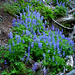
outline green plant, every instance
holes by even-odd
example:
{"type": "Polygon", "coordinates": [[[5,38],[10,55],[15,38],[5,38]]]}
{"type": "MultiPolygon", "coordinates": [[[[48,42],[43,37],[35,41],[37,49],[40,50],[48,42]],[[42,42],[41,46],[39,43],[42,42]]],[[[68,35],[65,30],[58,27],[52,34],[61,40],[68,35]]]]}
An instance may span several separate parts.
{"type": "Polygon", "coordinates": [[[19,4],[15,2],[10,3],[8,2],[3,4],[4,8],[4,11],[9,13],[13,15],[16,14],[20,14],[20,13],[19,9],[20,11],[19,4]]]}
{"type": "Polygon", "coordinates": [[[56,9],[54,9],[54,17],[56,18],[60,16],[60,17],[66,15],[67,9],[66,11],[66,7],[60,6],[61,7],[57,6],[56,5],[56,9]]]}
{"type": "Polygon", "coordinates": [[[46,0],[44,1],[48,4],[51,4],[52,2],[52,0],[46,0]]]}
{"type": "Polygon", "coordinates": [[[55,4],[56,3],[59,2],[60,3],[61,2],[65,3],[70,0],[53,0],[55,4]]]}
{"type": "Polygon", "coordinates": [[[34,8],[36,9],[36,10],[41,13],[42,16],[43,14],[44,18],[44,19],[48,20],[52,20],[50,19],[54,18],[52,9],[48,9],[50,8],[44,6],[44,7],[39,6],[34,8]]]}
{"type": "Polygon", "coordinates": [[[34,61],[38,62],[42,61],[42,65],[50,69],[48,70],[50,71],[54,74],[56,74],[58,72],[63,70],[63,67],[62,66],[66,65],[65,60],[65,56],[66,58],[68,54],[69,55],[73,54],[73,50],[74,44],[72,40],[69,39],[71,38],[66,38],[58,28],[55,32],[54,29],[55,29],[53,25],[52,26],[51,30],[50,30],[47,28],[45,28],[46,24],[46,20],[44,24],[43,22],[43,18],[44,20],[43,16],[40,16],[40,13],[35,11],[34,12],[30,12],[29,7],[28,5],[28,9],[25,11],[28,11],[28,13],[23,12],[23,13],[24,14],[20,13],[20,18],[14,19],[13,20],[13,24],[12,22],[13,27],[12,31],[9,34],[8,46],[7,47],[5,46],[6,47],[1,47],[0,54],[3,54],[1,55],[0,56],[1,61],[0,62],[3,63],[9,67],[9,72],[10,73],[6,72],[8,70],[4,70],[6,71],[3,73],[11,74],[15,74],[13,73],[20,74],[25,74],[32,75],[34,70],[34,74],[36,74],[36,67],[35,69],[36,65],[35,65],[33,69],[26,68],[26,63],[28,62],[29,58],[33,59],[34,61]]]}

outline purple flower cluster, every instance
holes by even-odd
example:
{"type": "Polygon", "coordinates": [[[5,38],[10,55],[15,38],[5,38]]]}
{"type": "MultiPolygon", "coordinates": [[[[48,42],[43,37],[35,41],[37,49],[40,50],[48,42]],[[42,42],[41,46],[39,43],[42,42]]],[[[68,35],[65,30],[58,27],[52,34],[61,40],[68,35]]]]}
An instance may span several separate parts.
{"type": "Polygon", "coordinates": [[[59,4],[58,0],[57,0],[57,4],[58,6],[62,6],[65,7],[65,3],[62,3],[62,0],[59,4]]]}
{"type": "Polygon", "coordinates": [[[32,70],[35,72],[38,66],[37,62],[36,64],[35,62],[32,67],[32,70]]]}
{"type": "MultiPolygon", "coordinates": [[[[64,32],[59,30],[58,28],[56,31],[54,31],[55,29],[54,26],[52,25],[53,28],[51,28],[53,31],[50,30],[48,31],[48,35],[44,32],[42,34],[37,37],[36,35],[34,35],[33,40],[35,41],[32,43],[31,47],[32,46],[33,49],[33,43],[36,43],[37,42],[38,43],[38,46],[40,49],[43,49],[43,44],[45,44],[46,43],[46,47],[48,47],[50,49],[53,48],[54,53],[53,54],[56,55],[56,50],[57,50],[57,52],[59,54],[60,57],[65,56],[65,51],[63,51],[64,47],[65,47],[65,50],[68,50],[67,47],[65,47],[67,44],[70,44],[68,46],[73,47],[74,46],[74,42],[72,40],[70,40],[70,38],[67,38],[62,34],[64,32]],[[40,42],[43,41],[44,43],[40,42]],[[62,43],[64,42],[64,45],[62,43]],[[65,41],[62,40],[65,40],[65,41]],[[60,37],[62,37],[60,38],[60,37]],[[61,44],[62,44],[62,45],[61,44]],[[61,47],[62,46],[62,47],[61,47]],[[53,47],[54,47],[54,48],[53,47]],[[63,53],[62,52],[63,52],[63,53]]],[[[54,58],[52,58],[54,62],[54,58]]],[[[47,51],[50,52],[50,51],[47,51]]]]}
{"type": "MultiPolygon", "coordinates": [[[[34,12],[30,12],[29,8],[30,10],[30,8],[28,4],[27,12],[28,10],[28,14],[24,12],[24,9],[22,14],[21,12],[20,15],[20,20],[18,17],[16,21],[16,19],[13,19],[13,21],[12,26],[15,27],[15,26],[20,27],[22,24],[26,30],[27,33],[25,34],[29,35],[28,32],[29,34],[28,30],[29,31],[34,35],[35,33],[39,35],[41,35],[41,32],[43,32],[44,29],[45,31],[46,20],[44,25],[43,21],[44,17],[39,15],[41,14],[40,13],[35,11],[34,12]],[[25,17],[25,20],[22,20],[22,16],[25,17]],[[16,22],[17,20],[17,24],[16,22]],[[31,17],[32,17],[32,18],[31,19],[31,17]],[[41,30],[42,31],[40,31],[40,30],[41,30]]],[[[23,35],[23,34],[22,33],[22,35],[23,35]]]]}
{"type": "MultiPolygon", "coordinates": [[[[62,35],[63,31],[59,31],[61,30],[55,28],[53,24],[50,30],[47,28],[45,28],[46,23],[46,19],[44,24],[43,21],[44,17],[39,15],[41,14],[40,13],[35,11],[33,13],[29,11],[30,9],[29,5],[27,10],[28,12],[28,14],[25,13],[23,9],[23,13],[20,13],[20,20],[18,17],[16,21],[16,19],[13,19],[13,24],[12,22],[13,27],[16,27],[21,30],[21,32],[18,32],[18,35],[15,35],[15,42],[13,39],[13,35],[11,31],[9,34],[9,36],[12,41],[12,44],[9,44],[9,51],[11,54],[11,46],[13,46],[14,48],[15,44],[19,45],[19,43],[21,43],[25,44],[26,42],[25,40],[27,39],[22,39],[22,38],[24,35],[28,37],[29,39],[29,37],[34,41],[30,42],[32,43],[28,42],[29,43],[28,48],[26,47],[28,50],[25,52],[28,54],[27,59],[26,56],[26,55],[20,60],[24,61],[24,57],[25,59],[26,57],[26,62],[29,60],[30,54],[31,49],[34,49],[35,46],[35,53],[38,49],[39,50],[43,51],[43,55],[44,59],[46,58],[46,53],[44,51],[47,51],[47,55],[48,54],[52,53],[54,55],[50,58],[49,56],[49,60],[51,59],[54,63],[55,61],[55,55],[59,55],[61,57],[65,56],[66,54],[67,51],[68,53],[66,45],[68,44],[69,48],[70,47],[74,46],[74,42],[71,40],[69,39],[71,38],[66,38],[63,34],[62,35]],[[25,17],[25,19],[21,18],[24,17],[25,17]],[[21,35],[19,35],[19,33],[21,33],[21,35]],[[21,28],[22,26],[23,30],[21,28]],[[65,51],[64,49],[65,47],[65,51]]],[[[33,71],[36,71],[37,67],[37,63],[34,63],[33,67],[32,68],[33,71]]],[[[44,69],[45,71],[44,71],[44,75],[46,75],[46,74],[45,72],[48,70],[44,69]]],[[[71,50],[73,48],[70,48],[70,52],[71,50]]]]}

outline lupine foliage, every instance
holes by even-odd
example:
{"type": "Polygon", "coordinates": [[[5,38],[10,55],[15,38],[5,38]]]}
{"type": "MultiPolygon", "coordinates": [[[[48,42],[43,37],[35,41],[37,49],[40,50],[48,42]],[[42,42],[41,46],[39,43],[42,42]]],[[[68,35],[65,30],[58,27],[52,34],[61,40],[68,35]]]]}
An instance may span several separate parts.
{"type": "Polygon", "coordinates": [[[6,67],[6,70],[3,71],[2,74],[4,73],[11,74],[29,74],[27,75],[33,74],[33,70],[36,75],[36,69],[37,65],[38,64],[34,63],[34,67],[33,65],[32,70],[30,68],[27,72],[26,65],[23,63],[28,63],[29,58],[33,59],[33,60],[38,62],[43,61],[41,62],[43,66],[48,67],[43,69],[45,74],[48,71],[46,70],[51,71],[56,74],[58,72],[63,70],[63,66],[67,65],[66,64],[65,60],[65,56],[67,59],[67,55],[69,55],[73,54],[73,48],[74,44],[72,40],[69,39],[71,38],[67,38],[62,34],[63,32],[56,28],[54,28],[53,24],[51,29],[45,28],[47,21],[46,23],[46,19],[44,24],[43,21],[44,17],[39,14],[41,13],[34,11],[33,13],[29,11],[30,7],[28,5],[26,9],[26,11],[29,13],[24,12],[24,11],[23,9],[23,13],[24,14],[20,13],[20,18],[17,17],[17,21],[16,19],[13,19],[13,23],[12,24],[13,28],[9,35],[8,35],[10,39],[8,41],[8,46],[5,46],[1,48],[1,57],[0,55],[1,60],[0,62],[3,63],[5,63],[6,67]],[[9,68],[9,72],[10,73],[6,72],[9,68]],[[3,58],[3,59],[1,58],[2,56],[3,58]]]}
{"type": "MultiPolygon", "coordinates": [[[[20,15],[20,12],[22,13],[24,11],[22,11],[24,9],[25,10],[25,7],[28,5],[31,6],[31,8],[30,11],[33,11],[35,10],[41,13],[42,16],[43,15],[44,16],[44,19],[49,20],[51,21],[52,18],[55,18],[58,17],[59,14],[60,16],[64,16],[66,12],[66,8],[65,5],[67,4],[65,3],[66,1],[61,2],[57,0],[57,4],[59,7],[56,6],[56,9],[53,10],[48,8],[48,7],[45,7],[45,5],[44,5],[44,1],[41,0],[29,0],[27,1],[27,0],[17,0],[14,2],[11,1],[11,2],[6,2],[6,3],[4,3],[4,7],[6,8],[4,9],[6,12],[8,12],[13,15],[15,14],[15,15],[20,15]],[[13,9],[11,10],[11,9],[13,9]],[[61,14],[61,13],[63,13],[61,14]],[[55,15],[55,14],[57,14],[55,15]],[[63,3],[64,2],[64,3],[63,3]],[[65,9],[64,8],[65,8],[65,9]]],[[[50,5],[53,2],[49,0],[50,1],[50,5]]],[[[46,2],[49,2],[46,0],[46,2]]],[[[62,0],[61,0],[62,1],[62,0]]]]}
{"type": "MultiPolygon", "coordinates": [[[[66,65],[65,58],[68,58],[68,54],[69,55],[73,54],[74,43],[73,42],[70,38],[68,38],[63,35],[63,31],[61,31],[53,26],[52,24],[52,27],[50,29],[46,28],[47,22],[47,21],[43,19],[53,18],[53,12],[52,10],[46,7],[45,9],[42,1],[37,0],[36,2],[32,1],[31,1],[30,5],[29,3],[24,3],[27,1],[22,0],[18,0],[18,4],[19,3],[18,5],[16,0],[15,0],[15,4],[11,1],[6,3],[10,4],[6,7],[9,12],[9,8],[15,9],[11,11],[11,13],[16,14],[18,14],[17,19],[13,19],[12,27],[13,26],[12,30],[9,34],[8,36],[10,39],[8,41],[8,45],[6,46],[1,47],[0,54],[0,63],[3,63],[5,67],[5,69],[6,70],[2,71],[2,75],[6,75],[11,74],[9,75],[16,74],[21,74],[33,75],[33,71],[35,75],[36,73],[37,63],[34,63],[31,70],[26,64],[28,63],[29,65],[29,58],[33,59],[34,61],[42,63],[42,66],[44,66],[44,68],[43,70],[45,75],[48,73],[46,72],[51,72],[56,75],[58,72],[63,70],[63,66],[65,66],[66,65]],[[33,7],[29,7],[31,6],[32,3],[33,5],[33,7]],[[44,7],[41,7],[41,3],[42,5],[44,7]],[[11,7],[9,6],[12,5],[11,7]],[[16,10],[15,7],[17,8],[16,10]],[[12,12],[14,11],[15,10],[15,12],[12,12]],[[19,16],[20,14],[20,18],[19,16]],[[34,7],[36,8],[33,8],[34,7]],[[37,12],[38,11],[40,12],[37,12]]],[[[57,11],[59,11],[63,8],[64,8],[65,4],[63,3],[59,3],[57,0],[57,5],[60,6],[60,7],[57,7],[56,11],[54,10],[54,12],[56,12],[58,13],[55,15],[61,15],[57,11]],[[62,6],[62,8],[61,7],[62,6]]],[[[63,12],[66,10],[62,11],[63,12]]]]}

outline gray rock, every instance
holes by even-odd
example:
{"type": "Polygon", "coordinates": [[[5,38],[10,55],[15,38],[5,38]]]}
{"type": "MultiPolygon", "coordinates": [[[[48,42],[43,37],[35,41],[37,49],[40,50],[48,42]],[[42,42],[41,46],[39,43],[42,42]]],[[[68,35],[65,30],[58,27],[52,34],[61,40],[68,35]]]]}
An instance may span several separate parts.
{"type": "Polygon", "coordinates": [[[73,69],[73,70],[66,74],[67,75],[75,75],[75,69],[73,69]]]}

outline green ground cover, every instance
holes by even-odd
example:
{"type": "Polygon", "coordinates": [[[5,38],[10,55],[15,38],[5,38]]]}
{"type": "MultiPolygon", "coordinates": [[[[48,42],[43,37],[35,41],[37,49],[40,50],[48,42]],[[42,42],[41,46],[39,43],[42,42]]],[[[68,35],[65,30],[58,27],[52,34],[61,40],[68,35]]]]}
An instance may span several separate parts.
{"type": "MultiPolygon", "coordinates": [[[[65,34],[64,36],[63,31],[61,31],[58,29],[53,26],[55,25],[52,25],[52,27],[50,29],[46,28],[47,23],[48,24],[47,20],[50,19],[55,18],[59,16],[64,16],[66,12],[66,7],[62,5],[62,3],[61,2],[60,7],[58,6],[55,7],[57,8],[53,10],[48,8],[44,6],[43,2],[38,1],[34,2],[35,1],[27,2],[23,0],[18,0],[18,4],[17,2],[10,2],[4,3],[4,6],[8,5],[5,7],[5,11],[10,13],[14,15],[15,14],[17,15],[17,19],[13,19],[12,27],[13,25],[13,27],[9,34],[9,38],[10,38],[8,41],[8,45],[6,46],[1,47],[0,54],[0,63],[4,63],[5,65],[5,70],[0,74],[5,75],[34,75],[38,74],[36,72],[37,64],[35,63],[34,62],[33,66],[27,67],[28,64],[30,64],[29,59],[30,58],[37,62],[41,62],[42,66],[45,67],[44,72],[44,74],[50,73],[51,74],[52,72],[52,75],[56,75],[58,72],[63,71],[64,66],[66,66],[67,69],[69,67],[66,64],[65,58],[68,59],[68,55],[72,55],[73,54],[74,42],[69,38],[65,37],[65,34]],[[62,15],[59,13],[63,13],[62,15]]],[[[37,71],[39,71],[43,70],[42,68],[37,71]]],[[[53,1],[56,2],[55,0],[53,1]]],[[[39,73],[38,75],[40,75],[39,73]]],[[[64,3],[64,0],[63,1],[64,3]]]]}

